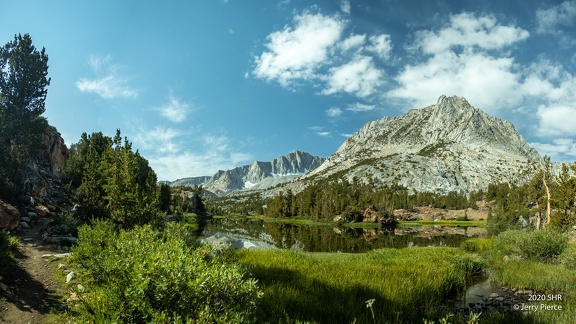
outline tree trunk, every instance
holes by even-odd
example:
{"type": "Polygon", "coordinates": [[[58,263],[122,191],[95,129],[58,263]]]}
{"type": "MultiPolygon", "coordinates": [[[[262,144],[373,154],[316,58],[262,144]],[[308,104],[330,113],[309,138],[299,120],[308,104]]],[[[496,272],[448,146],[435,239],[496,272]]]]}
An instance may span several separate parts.
{"type": "Polygon", "coordinates": [[[551,214],[551,196],[550,192],[549,187],[546,180],[546,175],[544,171],[543,179],[543,183],[545,187],[547,199],[546,216],[547,214],[545,226],[546,224],[546,226],[550,224],[551,214]]]}
{"type": "Polygon", "coordinates": [[[539,202],[537,201],[536,200],[537,214],[536,230],[540,230],[541,224],[541,215],[542,213],[539,202]]]}

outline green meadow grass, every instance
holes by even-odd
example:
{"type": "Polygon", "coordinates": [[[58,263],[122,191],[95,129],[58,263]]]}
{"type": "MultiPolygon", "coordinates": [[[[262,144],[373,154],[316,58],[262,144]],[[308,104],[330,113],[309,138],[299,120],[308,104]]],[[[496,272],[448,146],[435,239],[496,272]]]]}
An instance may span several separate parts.
{"type": "Polygon", "coordinates": [[[423,318],[439,318],[448,312],[443,301],[458,294],[465,289],[469,277],[484,270],[484,264],[480,259],[457,248],[416,248],[414,249],[383,249],[361,254],[323,253],[307,253],[284,250],[239,250],[237,255],[241,263],[248,266],[253,276],[258,279],[264,292],[258,306],[258,316],[261,321],[273,323],[310,322],[327,323],[359,323],[422,322],[423,318]],[[371,299],[375,300],[369,309],[366,302],[371,299]]]}

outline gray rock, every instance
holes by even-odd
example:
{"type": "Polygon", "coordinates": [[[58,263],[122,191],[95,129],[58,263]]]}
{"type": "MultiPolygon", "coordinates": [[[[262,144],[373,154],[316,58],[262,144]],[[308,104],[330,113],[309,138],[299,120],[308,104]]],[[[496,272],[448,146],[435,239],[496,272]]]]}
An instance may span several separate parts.
{"type": "Polygon", "coordinates": [[[25,217],[22,217],[19,219],[23,222],[30,223],[30,221],[31,221],[29,217],[23,216],[25,217]]]}
{"type": "Polygon", "coordinates": [[[27,212],[27,216],[31,218],[34,218],[38,217],[38,214],[34,212],[27,212]]]}
{"type": "Polygon", "coordinates": [[[43,239],[46,243],[65,244],[74,243],[78,240],[77,239],[76,237],[64,236],[49,236],[43,239]]]}
{"type": "Polygon", "coordinates": [[[44,254],[43,253],[42,258],[48,258],[61,259],[66,258],[72,255],[69,253],[62,253],[60,254],[44,254]]]}
{"type": "Polygon", "coordinates": [[[27,229],[30,228],[29,224],[25,222],[20,222],[20,227],[25,228],[23,229],[27,229]]]}
{"type": "Polygon", "coordinates": [[[66,277],[66,281],[64,282],[69,283],[77,276],[75,272],[69,272],[66,277]]]}

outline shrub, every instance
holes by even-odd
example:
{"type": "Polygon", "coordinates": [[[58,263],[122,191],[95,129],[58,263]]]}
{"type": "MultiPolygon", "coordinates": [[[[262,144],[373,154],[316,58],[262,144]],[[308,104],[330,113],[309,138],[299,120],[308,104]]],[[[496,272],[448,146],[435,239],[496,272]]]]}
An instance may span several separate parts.
{"type": "Polygon", "coordinates": [[[78,310],[80,318],[85,321],[104,322],[243,322],[251,320],[260,293],[255,280],[245,278],[244,270],[234,259],[230,252],[217,251],[212,247],[198,244],[186,237],[187,231],[169,227],[163,232],[155,231],[149,226],[136,227],[132,230],[116,230],[110,222],[96,222],[93,228],[85,226],[79,229],[78,246],[72,249],[75,261],[82,266],[81,277],[85,287],[83,292],[78,292],[80,299],[78,310]]]}
{"type": "Polygon", "coordinates": [[[52,234],[62,235],[71,234],[74,236],[77,236],[79,226],[83,225],[84,221],[78,217],[77,217],[71,212],[61,212],[53,216],[52,220],[49,225],[51,229],[52,234]]]}
{"type": "Polygon", "coordinates": [[[537,231],[516,230],[503,232],[496,238],[496,244],[502,249],[518,253],[525,258],[538,261],[551,261],[561,255],[568,245],[568,240],[567,235],[548,229],[537,231]]]}
{"type": "Polygon", "coordinates": [[[561,262],[566,268],[571,269],[576,269],[576,246],[574,245],[570,245],[569,248],[565,249],[563,253],[560,256],[560,260],[561,262]]]}
{"type": "Polygon", "coordinates": [[[19,240],[15,237],[8,235],[4,230],[0,230],[0,275],[3,269],[9,258],[16,252],[19,245],[19,240]]]}

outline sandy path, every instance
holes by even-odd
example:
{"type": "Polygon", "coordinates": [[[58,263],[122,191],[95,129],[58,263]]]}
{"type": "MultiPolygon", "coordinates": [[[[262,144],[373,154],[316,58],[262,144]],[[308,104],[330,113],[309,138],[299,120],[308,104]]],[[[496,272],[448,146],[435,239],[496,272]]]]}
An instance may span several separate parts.
{"type": "Polygon", "coordinates": [[[52,266],[46,258],[42,258],[43,254],[63,253],[61,251],[57,251],[48,245],[42,245],[39,229],[31,229],[21,233],[20,254],[15,258],[16,262],[8,265],[0,285],[0,323],[43,323],[50,322],[47,315],[56,310],[61,303],[60,298],[63,294],[63,284],[58,282],[54,275],[52,266]]]}

